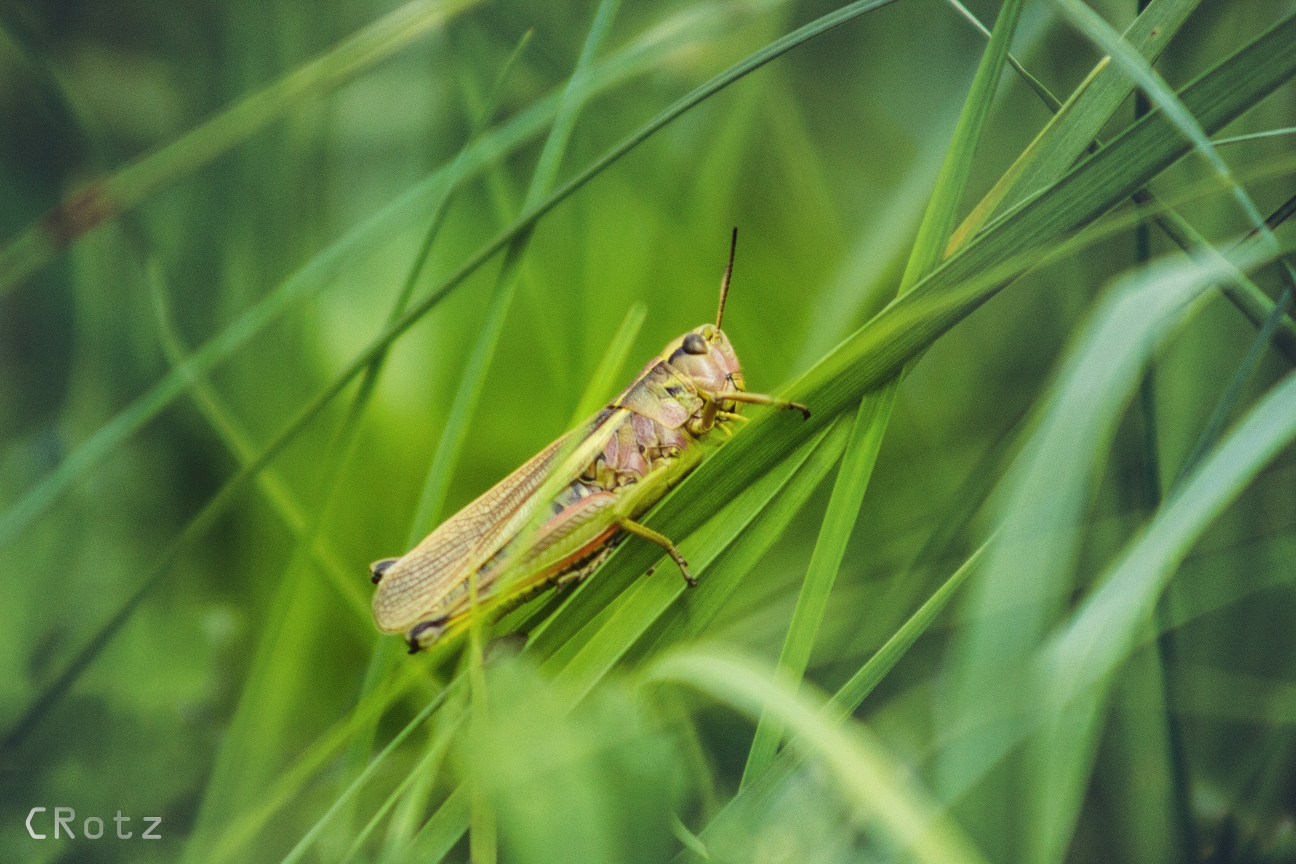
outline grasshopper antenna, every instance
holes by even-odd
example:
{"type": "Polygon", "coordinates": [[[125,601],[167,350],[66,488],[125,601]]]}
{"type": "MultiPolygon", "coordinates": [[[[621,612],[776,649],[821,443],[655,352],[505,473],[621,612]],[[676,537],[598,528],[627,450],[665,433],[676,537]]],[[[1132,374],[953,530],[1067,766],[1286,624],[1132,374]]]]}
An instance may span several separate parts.
{"type": "Polygon", "coordinates": [[[732,231],[728,263],[723,274],[722,278],[716,324],[717,330],[721,327],[733,266],[738,228],[735,226],[732,231]]]}

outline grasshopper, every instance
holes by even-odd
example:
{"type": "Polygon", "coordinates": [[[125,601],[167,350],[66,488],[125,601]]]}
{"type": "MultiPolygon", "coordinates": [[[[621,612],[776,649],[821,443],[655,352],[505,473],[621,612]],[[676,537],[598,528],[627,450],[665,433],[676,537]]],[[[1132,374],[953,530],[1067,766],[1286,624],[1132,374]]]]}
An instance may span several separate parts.
{"type": "Polygon", "coordinates": [[[381,632],[404,635],[412,654],[434,643],[450,628],[465,621],[476,605],[529,598],[551,587],[574,585],[589,576],[619,544],[632,534],[659,545],[673,559],[690,588],[697,582],[672,540],[636,521],[701,462],[717,428],[728,434],[744,403],[810,413],[807,406],[766,395],[747,392],[736,353],[721,327],[732,271],[737,232],[735,227],[722,280],[715,324],[702,324],[670,342],[609,405],[546,448],[443,523],[403,557],[378,560],[370,566],[372,581],[378,586],[373,599],[374,620],[381,632]]]}

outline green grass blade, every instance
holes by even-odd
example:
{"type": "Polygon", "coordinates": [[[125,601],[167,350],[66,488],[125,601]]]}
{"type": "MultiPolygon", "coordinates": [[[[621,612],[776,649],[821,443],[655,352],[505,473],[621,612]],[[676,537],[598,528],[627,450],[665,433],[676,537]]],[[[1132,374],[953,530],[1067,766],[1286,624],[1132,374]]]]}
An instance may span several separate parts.
{"type": "MultiPolygon", "coordinates": [[[[885,391],[891,398],[866,398],[862,400],[848,439],[834,486],[779,657],[778,670],[790,686],[795,687],[803,676],[821,624],[829,596],[862,504],[894,402],[894,388],[885,391]]],[[[739,790],[765,770],[774,757],[783,735],[783,728],[770,718],[762,717],[750,749],[739,790]]]]}
{"type": "MultiPolygon", "coordinates": [[[[408,860],[410,845],[423,817],[433,785],[437,778],[437,771],[443,761],[450,744],[464,717],[463,711],[455,711],[452,719],[448,719],[438,728],[425,756],[401,785],[387,800],[393,801],[399,797],[400,803],[392,817],[378,861],[395,863],[408,860]]],[[[357,854],[364,844],[363,831],[353,843],[349,856],[357,854]]],[[[375,825],[381,820],[383,808],[379,807],[367,825],[375,825]]]]}
{"type": "Polygon", "coordinates": [[[1107,572],[1067,626],[1050,644],[1045,658],[1045,671],[1074,677],[1045,679],[1048,707],[1063,705],[1089,688],[1100,685],[1138,643],[1140,626],[1149,620],[1158,596],[1201,534],[1249,484],[1259,471],[1296,437],[1296,374],[1290,373],[1258,402],[1204,461],[1185,480],[1181,490],[1162,507],[1144,532],[1134,540],[1107,572]]]}
{"type": "Polygon", "coordinates": [[[1228,166],[1218,154],[1207,135],[1193,115],[1139,51],[1126,41],[1092,9],[1081,0],[1054,0],[1081,32],[1110,55],[1139,86],[1152,102],[1194,146],[1230,190],[1254,228],[1263,228],[1264,220],[1251,198],[1233,176],[1228,166]]]}
{"type": "MultiPolygon", "coordinates": [[[[241,464],[246,464],[256,457],[256,447],[251,437],[206,377],[198,377],[190,385],[194,402],[231,452],[241,464]]],[[[370,616],[368,602],[342,562],[342,557],[326,537],[318,537],[312,549],[312,556],[316,564],[356,616],[368,629],[370,616]]],[[[146,276],[154,306],[155,319],[164,356],[172,367],[179,367],[184,363],[187,352],[173,324],[160,264],[154,258],[146,266],[146,276]]],[[[280,517],[286,527],[298,538],[304,537],[307,527],[306,510],[276,471],[268,468],[257,475],[256,483],[263,496],[280,517]]]]}
{"type": "MultiPolygon", "coordinates": [[[[839,721],[850,716],[943,611],[956,592],[976,569],[990,541],[987,541],[972,554],[904,623],[832,697],[822,710],[826,717],[839,721]]],[[[804,755],[794,746],[781,751],[766,770],[741,789],[712,820],[700,834],[704,841],[713,829],[722,833],[727,822],[742,823],[742,814],[760,807],[774,796],[780,788],[804,762],[804,755]]]]}
{"type": "MultiPolygon", "coordinates": [[[[1142,535],[1133,540],[1066,626],[1047,646],[1038,665],[1035,683],[1040,700],[1039,720],[1044,745],[1075,747],[1095,734],[1112,675],[1125,660],[1152,620],[1157,600],[1188,551],[1206,529],[1274,456],[1296,438],[1296,375],[1290,373],[1240,422],[1235,430],[1185,483],[1181,492],[1167,501],[1142,535]]],[[[1073,798],[1082,796],[1083,767],[1070,771],[1073,798]]]]}
{"type": "Polygon", "coordinates": [[[449,691],[449,687],[431,701],[393,737],[391,741],[375,756],[361,773],[333,803],[330,807],[282,860],[280,864],[293,864],[300,859],[336,813],[359,791],[386,759],[415,729],[419,728],[445,700],[449,691]]]}
{"type": "MultiPolygon", "coordinates": [[[[1161,263],[1126,278],[1114,288],[1066,363],[1037,431],[1011,473],[1008,510],[968,616],[972,623],[959,653],[951,706],[946,714],[960,730],[941,753],[938,765],[943,799],[954,801],[1029,734],[1028,784],[1020,801],[1005,800],[1002,805],[1025,817],[1026,845],[1033,860],[1059,861],[1070,842],[1094,755],[1105,692],[1050,682],[1055,675],[1080,674],[1077,669],[1047,668],[1037,680],[1021,674],[1039,656],[1037,645],[1065,604],[1076,554],[1081,515],[1098,456],[1105,453],[1119,419],[1140,380],[1143,360],[1200,305],[1204,290],[1227,268],[1178,261],[1161,263]],[[1043,699],[1032,688],[1070,686],[1073,700],[1043,699]],[[978,725],[978,719],[1015,704],[1005,721],[978,725]]],[[[1253,245],[1246,267],[1266,260],[1253,245]]]]}
{"type": "Polygon", "coordinates": [[[1292,304],[1292,291],[1290,287],[1285,289],[1256,336],[1225,391],[1221,396],[1193,447],[1181,466],[1173,486],[1178,486],[1186,475],[1195,467],[1205,453],[1214,447],[1244,387],[1250,382],[1258,368],[1260,361],[1280,322],[1292,304]]]}
{"type": "MultiPolygon", "coordinates": [[[[839,460],[847,441],[844,429],[835,429],[831,438],[822,441],[797,468],[777,494],[777,506],[767,506],[709,566],[706,579],[694,590],[684,592],[660,617],[653,627],[629,652],[626,663],[638,665],[673,645],[695,639],[704,632],[739,588],[743,580],[776,542],[839,460]]],[[[776,477],[777,471],[766,476],[776,477]]]]}
{"type": "Polygon", "coordinates": [[[978,567],[985,552],[993,541],[993,537],[975,550],[928,599],[848,681],[842,685],[829,703],[828,710],[845,715],[854,711],[907,652],[946,606],[955,593],[978,567]]]}
{"type": "MultiPolygon", "coordinates": [[[[656,572],[641,579],[639,584],[620,598],[612,613],[591,633],[582,633],[568,640],[563,653],[550,656],[545,667],[555,672],[554,681],[568,697],[573,706],[591,690],[686,589],[683,582],[664,560],[656,572]],[[572,657],[556,669],[569,651],[572,657]]],[[[780,494],[796,471],[808,463],[812,475],[836,462],[845,440],[845,427],[830,430],[807,443],[781,466],[753,485],[706,525],[681,543],[681,549],[700,581],[704,580],[713,562],[764,512],[791,511],[799,502],[794,499],[783,500],[780,494]]],[[[537,640],[533,650],[543,656],[551,642],[537,640]]]]}
{"type": "Polygon", "coordinates": [[[615,394],[615,389],[623,379],[622,372],[625,362],[646,318],[647,306],[641,301],[634,304],[629,308],[600,361],[569,421],[568,428],[573,428],[605,405],[615,394]]]}
{"type": "Polygon", "coordinates": [[[424,825],[415,838],[407,860],[435,864],[443,859],[459,840],[467,829],[469,818],[469,805],[467,788],[461,785],[454,790],[424,825]]]}
{"type": "Polygon", "coordinates": [[[60,251],[88,230],[132,208],[152,194],[211,161],[299,107],[305,101],[336,89],[476,4],[479,0],[413,0],[344,40],[332,50],[304,64],[263,89],[248,96],[166,146],[75,193],[65,203],[0,248],[0,296],[50,262],[60,251]]]}
{"type": "Polygon", "coordinates": [[[1032,165],[1041,158],[1050,143],[1054,141],[1054,130],[1068,120],[1093,82],[1108,66],[1110,58],[1103,58],[1093,69],[1064,103],[1059,106],[1053,117],[974,208],[951,235],[944,254],[949,255],[965,244],[976,234],[1032,165]]]}
{"type": "MultiPolygon", "coordinates": [[[[977,231],[989,215],[1007,200],[1020,201],[1026,192],[1057,179],[1083,150],[1078,143],[1088,137],[1096,145],[1098,132],[1133,88],[1133,80],[1109,68],[1109,58],[1103,59],[1067,101],[1066,117],[1055,117],[978,204],[955,233],[947,255],[977,231]]],[[[1199,0],[1164,0],[1149,4],[1124,35],[1151,63],[1199,0]]],[[[1224,294],[1257,327],[1262,327],[1273,307],[1272,301],[1240,270],[1221,286],[1224,294]]],[[[1184,251],[1195,255],[1215,253],[1204,240],[1174,209],[1160,205],[1150,218],[1184,251]]],[[[1279,323],[1275,343],[1289,359],[1296,364],[1296,322],[1284,315],[1279,323]]],[[[1018,65],[1014,64],[1043,102],[1055,113],[1062,109],[1055,97],[1018,65]]],[[[990,34],[979,20],[956,0],[950,0],[987,38],[990,34]]],[[[1134,200],[1143,204],[1156,201],[1155,195],[1145,189],[1135,192],[1134,200]]]]}
{"type": "MultiPolygon", "coordinates": [[[[1109,65],[1106,70],[1097,75],[1067,120],[1058,124],[1040,148],[1040,157],[1021,173],[1011,189],[1003,195],[1003,210],[1011,208],[1061,178],[1097,137],[1100,131],[1133,90],[1134,82],[1117,66],[1109,65]]],[[[1150,62],[1154,62],[1201,0],[1153,0],[1124,33],[1125,41],[1150,62]]]]}
{"type": "Polygon", "coordinates": [[[756,718],[769,711],[797,733],[798,745],[814,754],[837,781],[863,820],[884,831],[899,848],[930,864],[971,864],[985,860],[957,825],[942,814],[934,801],[909,778],[906,771],[862,725],[850,723],[849,732],[823,716],[818,706],[769,675],[760,673],[746,662],[726,656],[698,651],[668,653],[652,665],[643,676],[646,683],[671,682],[687,684],[756,718]]]}
{"type": "MultiPolygon", "coordinates": [[[[304,567],[309,550],[314,547],[335,496],[342,473],[358,442],[361,421],[388,357],[384,350],[368,363],[348,410],[323,459],[324,468],[317,484],[319,502],[280,579],[270,613],[261,630],[248,677],[206,788],[195,834],[202,837],[239,810],[241,800],[250,797],[279,760],[282,741],[266,731],[290,727],[291,714],[306,695],[295,689],[313,660],[312,630],[320,625],[304,567]]],[[[401,315],[425,266],[454,192],[448,188],[434,207],[428,228],[389,313],[389,323],[401,315]]],[[[502,70],[491,98],[476,121],[451,170],[461,168],[463,156],[491,119],[502,84],[528,39],[525,35],[502,70]]],[[[372,744],[372,726],[353,741],[343,773],[346,778],[362,768],[372,744]]],[[[349,833],[351,810],[349,806],[337,821],[344,833],[349,833]]]]}
{"type": "Polygon", "coordinates": [[[1213,139],[1212,143],[1217,147],[1250,141],[1296,134],[1296,127],[1287,127],[1219,139],[1213,139]]]}
{"type": "Polygon", "coordinates": [[[942,260],[948,240],[957,224],[957,216],[973,157],[992,104],[994,95],[1022,7],[1020,0],[1006,0],[1001,8],[989,43],[983,54],[939,175],[902,278],[899,293],[903,294],[927,274],[942,260]]]}
{"type": "Polygon", "coordinates": [[[393,676],[358,702],[350,714],[340,719],[299,754],[291,765],[277,775],[274,781],[253,806],[246,808],[232,820],[197,855],[198,845],[192,836],[186,843],[184,861],[200,860],[217,864],[231,858],[256,836],[276,813],[297,799],[311,779],[319,772],[354,738],[404,696],[408,695],[423,672],[409,667],[399,675],[393,676]]]}

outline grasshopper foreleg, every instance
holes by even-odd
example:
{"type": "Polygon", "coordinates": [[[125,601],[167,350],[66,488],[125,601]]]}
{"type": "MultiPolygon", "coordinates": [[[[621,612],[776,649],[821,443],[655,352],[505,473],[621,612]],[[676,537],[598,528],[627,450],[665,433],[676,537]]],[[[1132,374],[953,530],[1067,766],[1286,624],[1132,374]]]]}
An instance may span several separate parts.
{"type": "Polygon", "coordinates": [[[640,536],[662,547],[677,565],[689,587],[696,587],[697,579],[690,573],[687,562],[674,544],[665,536],[628,518],[622,517],[618,523],[623,530],[640,536]]]}
{"type": "Polygon", "coordinates": [[[698,390],[699,395],[708,401],[720,404],[728,402],[738,402],[759,405],[763,405],[784,410],[795,410],[801,412],[805,419],[809,419],[811,415],[808,407],[802,404],[769,395],[735,390],[717,394],[713,394],[698,390]]]}

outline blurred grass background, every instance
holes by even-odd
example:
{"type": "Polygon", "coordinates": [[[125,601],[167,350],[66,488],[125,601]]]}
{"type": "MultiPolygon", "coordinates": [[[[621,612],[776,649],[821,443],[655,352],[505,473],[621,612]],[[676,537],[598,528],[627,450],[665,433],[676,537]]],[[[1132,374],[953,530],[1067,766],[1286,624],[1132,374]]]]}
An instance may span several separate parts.
{"type": "MultiPolygon", "coordinates": [[[[636,685],[628,662],[576,708],[525,657],[493,664],[467,724],[462,686],[346,798],[356,773],[455,675],[457,659],[397,661],[366,618],[369,560],[404,551],[429,466],[497,284],[492,261],[394,343],[348,449],[338,444],[356,386],[328,405],[171,565],[60,699],[3,755],[0,854],[5,861],[433,860],[430,818],[465,777],[490,805],[473,804],[473,841],[449,835],[450,858],[499,859],[509,861],[659,861],[681,854],[759,861],[892,860],[902,854],[814,764],[791,775],[765,809],[696,839],[744,778],[753,718],[684,690],[636,685]],[[161,843],[81,838],[82,818],[163,816],[161,843]],[[76,808],[77,841],[31,840],[21,824],[31,806],[76,808]],[[352,721],[380,680],[394,689],[367,723],[352,721]]],[[[523,33],[535,30],[504,81],[486,129],[526,129],[453,196],[414,293],[421,297],[515,218],[528,198],[546,123],[520,123],[563,90],[587,40],[597,3],[454,3],[398,46],[283,106],[211,159],[181,158],[167,182],[140,185],[138,205],[88,231],[0,295],[0,503],[7,511],[192,351],[286,283],[312,287],[197,385],[104,455],[0,546],[0,719],[11,728],[123,604],[221,485],[380,333],[426,233],[431,174],[453,164],[523,33]]],[[[629,309],[648,307],[615,387],[677,334],[712,317],[730,226],[741,229],[726,323],[753,391],[772,392],[808,369],[893,297],[987,41],[952,5],[936,0],[899,0],[822,35],[692,108],[542,218],[531,237],[442,511],[453,512],[564,431],[629,309]]],[[[1056,752],[1019,746],[953,802],[944,799],[942,763],[979,607],[958,597],[856,711],[891,758],[914,768],[988,861],[1296,861],[1294,457],[1288,447],[1195,543],[1153,621],[1171,635],[1121,664],[1085,757],[1074,826],[1042,857],[1020,804],[1056,752]]],[[[1041,424],[1050,380],[1108,284],[1137,266],[1133,228],[1126,226],[1032,270],[932,346],[903,381],[811,653],[806,678],[828,693],[842,685],[990,534],[1013,499],[1009,463],[1041,424]]],[[[0,238],[9,242],[67,197],[306,64],[398,6],[388,3],[21,2],[0,5],[0,238]]],[[[1157,352],[1149,404],[1108,402],[1118,422],[1110,443],[1095,437],[1071,574],[1048,626],[1066,617],[1156,509],[1251,346],[1257,328],[1215,294],[1157,352]]],[[[834,7],[830,2],[721,1],[615,5],[556,176],[559,185],[699,82],[834,7]]],[[[822,470],[766,539],[767,551],[699,636],[770,667],[778,657],[833,487],[822,470]]],[[[1292,12],[1281,0],[1202,0],[1155,65],[1178,88],[1292,12]]],[[[1050,111],[1010,68],[999,83],[957,208],[960,220],[1049,121],[1050,111]]],[[[1063,100],[1104,54],[1064,21],[1055,3],[1025,2],[1011,52],[1063,100]]],[[[1203,160],[1193,155],[1162,173],[1152,187],[1221,250],[1250,225],[1203,160]]],[[[1292,135],[1234,143],[1220,150],[1265,215],[1295,193],[1292,135]]],[[[1234,135],[1296,126],[1296,92],[1288,82],[1225,131],[1234,135]]],[[[1230,417],[1289,372],[1289,360],[1268,350],[1230,417]]],[[[1135,0],[1090,3],[1119,32],[1135,19],[1135,0]]],[[[1134,120],[1130,97],[1100,133],[1109,140],[1134,120]]],[[[1253,274],[1271,299],[1284,289],[1279,269],[1253,274]]],[[[991,27],[999,5],[969,1],[969,10],[991,27]]],[[[1154,230],[1152,257],[1178,249],[1154,230]]]]}

